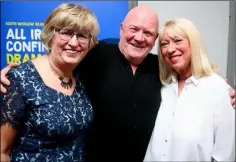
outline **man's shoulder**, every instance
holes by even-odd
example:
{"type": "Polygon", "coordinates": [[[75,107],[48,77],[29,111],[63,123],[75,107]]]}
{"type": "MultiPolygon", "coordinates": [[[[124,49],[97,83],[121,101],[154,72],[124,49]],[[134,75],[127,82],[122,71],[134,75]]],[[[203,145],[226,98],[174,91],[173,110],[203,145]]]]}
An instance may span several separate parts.
{"type": "Polygon", "coordinates": [[[97,53],[107,51],[112,50],[117,48],[118,44],[114,44],[106,42],[102,40],[103,41],[99,41],[97,45],[93,48],[91,49],[90,53],[97,53]]]}
{"type": "Polygon", "coordinates": [[[118,42],[117,44],[115,43],[105,42],[107,41],[102,40],[100,41],[99,41],[98,45],[94,48],[96,48],[96,47],[104,50],[113,49],[117,48],[118,46],[118,42]]]}
{"type": "Polygon", "coordinates": [[[115,54],[116,52],[117,54],[118,45],[109,43],[103,41],[99,41],[99,42],[95,47],[90,50],[86,56],[81,62],[79,66],[74,70],[76,71],[87,70],[88,68],[91,69],[96,68],[102,65],[107,62],[107,60],[114,58],[115,54]]]}
{"type": "Polygon", "coordinates": [[[149,62],[154,63],[157,65],[158,65],[158,56],[155,54],[151,53],[150,52],[147,56],[146,60],[149,62]]]}
{"type": "Polygon", "coordinates": [[[142,66],[146,68],[147,70],[148,68],[150,72],[155,73],[159,76],[159,64],[157,55],[153,54],[154,53],[149,53],[146,57],[142,64],[142,66]]]}
{"type": "Polygon", "coordinates": [[[150,53],[147,55],[153,58],[157,58],[159,56],[156,54],[150,53]]]}

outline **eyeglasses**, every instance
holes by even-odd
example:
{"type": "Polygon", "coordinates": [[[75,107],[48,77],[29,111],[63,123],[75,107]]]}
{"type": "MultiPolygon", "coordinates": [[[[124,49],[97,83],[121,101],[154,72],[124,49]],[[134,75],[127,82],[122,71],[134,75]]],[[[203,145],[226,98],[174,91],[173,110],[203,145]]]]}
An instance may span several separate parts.
{"type": "Polygon", "coordinates": [[[91,34],[76,34],[72,31],[71,30],[61,29],[62,30],[58,29],[55,29],[55,31],[59,33],[60,39],[64,40],[65,41],[70,41],[73,37],[75,35],[77,39],[80,43],[87,44],[88,44],[92,36],[91,34]]]}

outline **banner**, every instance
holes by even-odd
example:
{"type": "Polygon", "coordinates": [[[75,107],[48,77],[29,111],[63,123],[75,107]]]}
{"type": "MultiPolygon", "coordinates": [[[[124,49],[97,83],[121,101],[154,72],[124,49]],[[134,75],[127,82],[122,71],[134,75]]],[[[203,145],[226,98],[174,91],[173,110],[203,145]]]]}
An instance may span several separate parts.
{"type": "MultiPolygon", "coordinates": [[[[1,63],[1,69],[8,64],[15,62],[22,63],[34,58],[39,57],[47,52],[45,47],[40,40],[40,36],[42,29],[44,21],[51,11],[59,5],[65,2],[61,1],[49,1],[45,2],[29,1],[24,2],[22,1],[19,2],[15,1],[2,1],[1,4],[1,63]]],[[[92,10],[95,14],[97,16],[100,27],[100,32],[98,38],[100,40],[102,39],[119,38],[119,29],[121,23],[128,11],[128,1],[77,1],[73,2],[69,1],[69,3],[73,3],[80,4],[92,10]]]]}

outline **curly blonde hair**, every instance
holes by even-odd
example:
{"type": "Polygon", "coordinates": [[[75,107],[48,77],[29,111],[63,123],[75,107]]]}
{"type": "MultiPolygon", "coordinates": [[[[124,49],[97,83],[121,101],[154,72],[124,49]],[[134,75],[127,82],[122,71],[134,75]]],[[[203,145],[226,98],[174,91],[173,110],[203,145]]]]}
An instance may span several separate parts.
{"type": "Polygon", "coordinates": [[[51,49],[52,43],[52,39],[54,34],[54,30],[57,29],[66,29],[78,31],[78,29],[81,33],[90,34],[91,34],[92,38],[91,39],[90,48],[94,47],[97,43],[97,38],[99,30],[99,25],[96,16],[88,9],[76,4],[70,4],[66,3],[60,5],[52,11],[48,17],[46,19],[44,23],[44,27],[41,34],[41,39],[44,44],[47,48],[49,50],[51,49]]]}

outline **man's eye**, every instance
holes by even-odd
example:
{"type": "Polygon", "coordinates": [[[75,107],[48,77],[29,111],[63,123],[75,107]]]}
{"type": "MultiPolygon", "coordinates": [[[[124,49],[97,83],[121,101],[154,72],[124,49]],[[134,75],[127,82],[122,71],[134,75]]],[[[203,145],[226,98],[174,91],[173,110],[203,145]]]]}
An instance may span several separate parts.
{"type": "Polygon", "coordinates": [[[148,37],[154,36],[152,34],[152,33],[147,32],[143,33],[148,37]]]}
{"type": "Polygon", "coordinates": [[[130,28],[130,31],[135,32],[138,30],[135,28],[130,28]]]}

